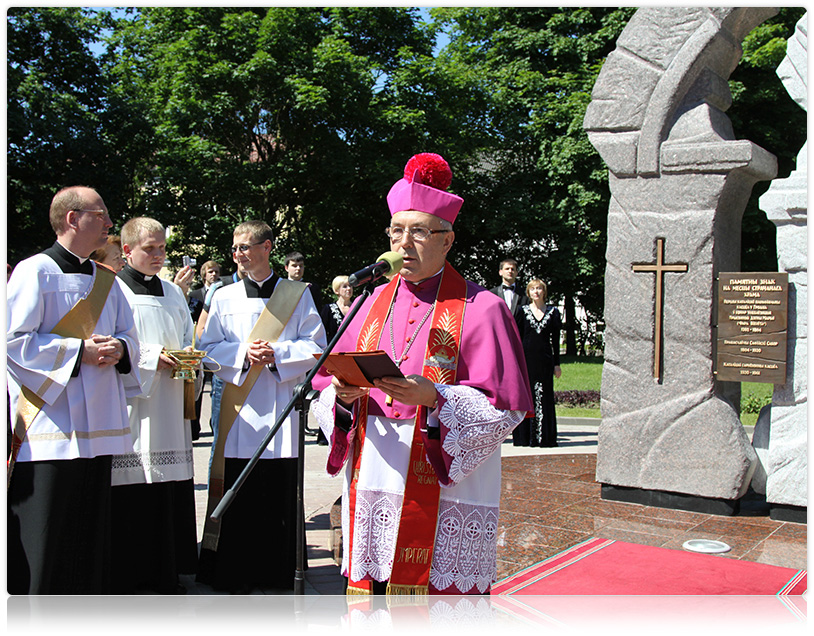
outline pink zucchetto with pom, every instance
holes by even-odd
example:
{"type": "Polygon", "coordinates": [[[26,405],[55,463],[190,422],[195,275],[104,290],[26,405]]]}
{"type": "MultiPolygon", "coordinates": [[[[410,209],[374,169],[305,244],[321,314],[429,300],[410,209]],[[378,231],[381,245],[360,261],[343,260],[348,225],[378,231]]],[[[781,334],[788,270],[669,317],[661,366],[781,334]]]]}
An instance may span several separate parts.
{"type": "Polygon", "coordinates": [[[414,210],[427,213],[453,223],[463,203],[463,198],[445,191],[451,183],[452,175],[449,165],[440,155],[429,153],[420,153],[412,157],[405,166],[404,177],[394,184],[387,196],[387,200],[391,216],[397,212],[414,210]]]}

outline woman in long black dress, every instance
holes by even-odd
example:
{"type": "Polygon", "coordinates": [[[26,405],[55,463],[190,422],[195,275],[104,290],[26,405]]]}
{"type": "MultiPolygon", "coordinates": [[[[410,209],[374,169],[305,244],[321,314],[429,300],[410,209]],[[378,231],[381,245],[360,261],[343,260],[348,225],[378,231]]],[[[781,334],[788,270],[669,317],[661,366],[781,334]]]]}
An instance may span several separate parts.
{"type": "Polygon", "coordinates": [[[534,398],[535,417],[524,420],[513,432],[513,445],[518,446],[549,447],[557,447],[557,429],[554,399],[553,378],[561,376],[559,352],[561,326],[561,318],[557,308],[546,304],[547,286],[542,280],[534,279],[528,283],[526,292],[532,303],[519,308],[516,319],[524,350],[530,384],[534,398]]]}

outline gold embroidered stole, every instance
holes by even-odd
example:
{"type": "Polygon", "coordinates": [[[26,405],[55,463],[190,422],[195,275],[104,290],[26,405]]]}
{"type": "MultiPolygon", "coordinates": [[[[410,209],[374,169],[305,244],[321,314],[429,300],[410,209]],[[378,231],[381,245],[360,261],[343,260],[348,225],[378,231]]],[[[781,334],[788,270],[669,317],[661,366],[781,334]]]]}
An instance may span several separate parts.
{"type": "MultiPolygon", "coordinates": [[[[429,575],[435,538],[440,496],[440,488],[434,469],[427,459],[420,428],[426,407],[418,406],[415,421],[393,567],[387,589],[388,594],[426,595],[429,590],[429,575]]],[[[455,382],[466,295],[466,281],[447,263],[443,272],[436,298],[422,371],[422,376],[438,384],[451,384],[455,382]]],[[[372,350],[377,347],[387,318],[392,308],[400,278],[396,276],[374,303],[360,332],[356,350],[372,350]]],[[[349,560],[353,552],[354,528],[359,473],[367,420],[369,396],[360,399],[356,428],[356,443],[354,447],[354,470],[349,491],[351,546],[349,560]]],[[[347,594],[371,594],[372,584],[369,580],[355,581],[351,579],[350,562],[347,594]]]]}
{"type": "MultiPolygon", "coordinates": [[[[92,335],[103,309],[115,279],[115,272],[106,266],[96,263],[94,277],[91,283],[90,291],[75,304],[62,318],[50,333],[67,338],[77,338],[85,341],[92,335]]],[[[59,348],[52,370],[38,390],[34,391],[25,386],[21,386],[21,391],[18,399],[10,454],[8,462],[8,472],[7,488],[10,483],[13,468],[21,446],[33,421],[44,405],[44,401],[40,396],[45,394],[54,382],[53,375],[63,364],[67,350],[63,342],[59,348]]]]}
{"type": "MultiPolygon", "coordinates": [[[[224,495],[225,448],[226,440],[233,424],[244,403],[263,369],[263,365],[252,365],[243,383],[239,386],[225,381],[222,396],[218,430],[209,478],[207,514],[201,545],[202,549],[217,551],[220,529],[220,521],[212,520],[211,515],[224,495]]],[[[276,342],[292,315],[307,285],[281,278],[248,336],[247,343],[259,338],[271,342],[276,342]]]]}

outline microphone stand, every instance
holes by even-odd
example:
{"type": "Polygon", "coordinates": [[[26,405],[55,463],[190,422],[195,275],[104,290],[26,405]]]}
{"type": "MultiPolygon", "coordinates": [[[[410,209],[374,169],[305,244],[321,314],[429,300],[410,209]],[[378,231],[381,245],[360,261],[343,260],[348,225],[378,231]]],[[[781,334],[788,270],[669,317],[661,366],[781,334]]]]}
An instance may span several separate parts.
{"type": "Polygon", "coordinates": [[[297,407],[299,414],[298,462],[297,471],[297,521],[296,566],[294,582],[294,595],[304,595],[304,573],[306,561],[304,510],[304,428],[310,403],[319,393],[311,389],[311,382],[338,341],[371,293],[369,288],[365,288],[339,327],[337,333],[324,350],[320,358],[304,379],[295,389],[291,400],[278,416],[275,424],[266,435],[243,470],[230,488],[225,492],[223,497],[210,516],[213,521],[218,521],[231,504],[238,491],[259,460],[264,451],[293,409],[297,407]]]}

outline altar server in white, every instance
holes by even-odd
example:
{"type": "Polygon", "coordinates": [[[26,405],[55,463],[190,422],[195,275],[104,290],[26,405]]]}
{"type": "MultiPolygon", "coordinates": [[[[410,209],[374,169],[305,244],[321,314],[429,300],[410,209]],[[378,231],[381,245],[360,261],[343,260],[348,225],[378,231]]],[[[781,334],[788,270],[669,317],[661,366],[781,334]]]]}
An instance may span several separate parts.
{"type": "Polygon", "coordinates": [[[12,435],[7,500],[7,592],[14,594],[101,594],[109,592],[110,572],[111,456],[133,451],[125,402],[124,378],[137,383],[138,340],[131,311],[113,271],[88,259],[90,254],[105,244],[112,222],[102,197],[92,188],[74,186],[58,191],[50,207],[50,222],[58,238],[52,247],[17,264],[8,285],[7,363],[12,435]]]}
{"type": "MultiPolygon", "coordinates": [[[[226,490],[231,487],[291,399],[294,390],[315,363],[314,354],[320,354],[326,343],[323,325],[306,283],[279,278],[268,265],[273,238],[271,228],[263,221],[247,221],[234,230],[232,251],[238,266],[248,274],[242,281],[221,288],[212,298],[206,325],[198,346],[221,366],[213,372],[225,382],[209,485],[209,510],[210,514],[226,490]]],[[[266,449],[218,523],[207,519],[202,540],[198,579],[220,589],[246,593],[254,588],[292,588],[295,573],[296,531],[296,477],[298,434],[296,410],[292,412],[266,449]]]]}
{"type": "Polygon", "coordinates": [[[191,429],[184,419],[184,380],[171,378],[176,363],[165,351],[192,348],[193,325],[184,294],[180,287],[157,276],[166,258],[166,235],[164,227],[153,218],[136,217],[123,225],[121,236],[126,265],[118,277],[133,313],[141,347],[139,362],[140,385],[127,386],[127,405],[134,452],[113,457],[112,470],[113,498],[113,591],[119,595],[145,591],[171,594],[183,590],[177,575],[194,573],[197,565],[197,536],[191,429]]]}

